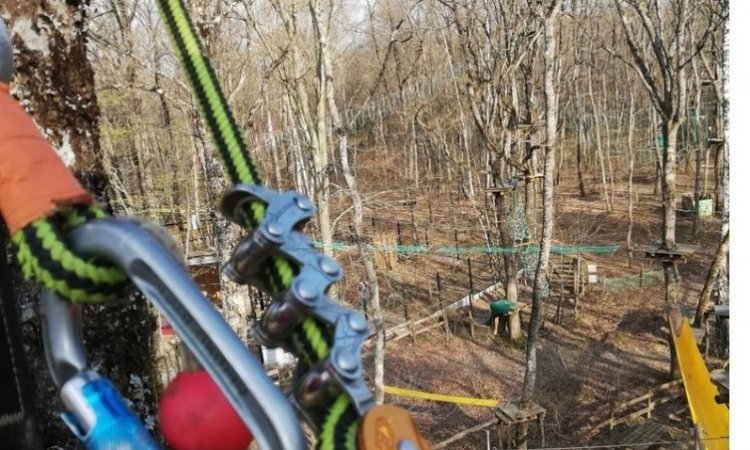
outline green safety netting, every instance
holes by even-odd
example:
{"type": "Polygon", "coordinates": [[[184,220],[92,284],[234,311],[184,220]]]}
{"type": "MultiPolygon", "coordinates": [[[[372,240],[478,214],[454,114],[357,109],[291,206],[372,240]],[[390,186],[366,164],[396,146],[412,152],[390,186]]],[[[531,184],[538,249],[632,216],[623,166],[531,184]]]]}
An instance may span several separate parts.
{"type": "MultiPolygon", "coordinates": [[[[539,246],[534,245],[530,246],[509,247],[487,246],[455,247],[451,246],[443,247],[432,247],[420,245],[395,245],[391,244],[377,245],[368,244],[368,250],[373,251],[379,251],[403,253],[430,253],[450,255],[477,254],[485,254],[489,253],[493,254],[514,253],[512,252],[533,254],[539,252],[539,246]]],[[[554,254],[566,254],[589,253],[601,254],[606,253],[614,253],[620,249],[620,244],[603,244],[601,245],[553,245],[551,251],[554,254]]],[[[333,242],[331,247],[335,250],[345,250],[354,249],[356,245],[339,242],[333,242]]],[[[320,241],[315,241],[314,245],[319,248],[323,246],[320,241]]]]}
{"type": "Polygon", "coordinates": [[[615,290],[635,288],[640,287],[642,282],[644,286],[664,282],[664,273],[660,270],[656,271],[644,272],[642,277],[643,281],[641,281],[641,275],[638,274],[615,278],[603,278],[601,282],[604,287],[609,290],[615,290]]]}

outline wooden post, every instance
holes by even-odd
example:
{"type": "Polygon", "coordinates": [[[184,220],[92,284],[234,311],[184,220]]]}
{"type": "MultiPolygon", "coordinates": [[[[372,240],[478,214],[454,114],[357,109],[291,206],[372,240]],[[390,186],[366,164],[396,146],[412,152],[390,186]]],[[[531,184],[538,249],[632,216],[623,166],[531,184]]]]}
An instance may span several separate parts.
{"type": "Polygon", "coordinates": [[[694,428],[694,434],[695,450],[704,450],[704,447],[702,442],[700,430],[697,424],[694,428]]]}
{"type": "Polygon", "coordinates": [[[470,294],[470,304],[468,308],[468,315],[470,323],[470,334],[473,339],[475,336],[475,330],[471,302],[471,298],[472,294],[470,294]]]}
{"type": "Polygon", "coordinates": [[[576,256],[576,264],[575,269],[573,275],[573,286],[575,302],[573,306],[573,317],[578,320],[578,306],[581,300],[581,292],[583,289],[583,278],[581,275],[581,251],[576,256]]]}
{"type": "Polygon", "coordinates": [[[508,323],[509,335],[512,340],[522,335],[521,324],[520,311],[521,310],[517,309],[510,312],[510,315],[508,317],[508,323]],[[511,316],[516,315],[520,316],[517,321],[511,316]]]}
{"type": "Polygon", "coordinates": [[[471,264],[471,259],[467,257],[467,262],[469,281],[469,299],[468,312],[470,323],[470,334],[472,338],[475,337],[475,333],[473,317],[473,296],[474,292],[473,279],[471,264]]]}
{"type": "Polygon", "coordinates": [[[448,314],[447,310],[443,307],[442,313],[443,315],[444,329],[446,337],[446,341],[447,341],[450,335],[449,317],[448,314]]]}
{"type": "MultiPolygon", "coordinates": [[[[400,246],[399,247],[403,245],[402,241],[401,226],[400,222],[398,220],[397,223],[397,246],[400,246]]],[[[400,249],[396,248],[396,258],[398,262],[401,259],[400,256],[400,249]]]]}
{"type": "Polygon", "coordinates": [[[545,436],[544,423],[544,419],[545,413],[540,413],[538,417],[538,425],[539,427],[541,440],[540,447],[545,447],[545,436]]]}
{"type": "Polygon", "coordinates": [[[411,207],[412,227],[412,231],[413,245],[418,245],[420,244],[419,239],[418,229],[417,228],[415,215],[414,206],[411,207]]]}
{"type": "Polygon", "coordinates": [[[563,268],[561,271],[559,300],[560,310],[560,322],[561,324],[564,315],[565,303],[564,305],[565,296],[564,298],[566,272],[564,268],[564,260],[562,264],[563,268]]]}
{"type": "Polygon", "coordinates": [[[578,297],[579,285],[580,257],[580,253],[576,258],[575,265],[573,269],[573,285],[574,293],[577,303],[578,297]]]}
{"type": "MultiPolygon", "coordinates": [[[[470,294],[474,294],[473,277],[471,263],[471,259],[467,257],[467,266],[469,281],[470,294]]],[[[471,306],[473,298],[470,295],[469,302],[471,306]]]]}
{"type": "Polygon", "coordinates": [[[644,285],[644,268],[643,263],[640,264],[640,268],[639,287],[641,287],[641,289],[644,285]]]}
{"type": "Polygon", "coordinates": [[[493,285],[498,283],[496,282],[498,282],[495,268],[494,263],[492,256],[493,255],[489,251],[485,254],[487,255],[488,263],[492,276],[493,281],[493,285]]]}
{"type": "Polygon", "coordinates": [[[457,260],[459,259],[458,242],[458,231],[456,230],[454,230],[454,235],[455,249],[456,255],[455,255],[457,260]]]}
{"type": "Polygon", "coordinates": [[[443,318],[445,335],[447,341],[450,335],[450,330],[448,318],[448,314],[443,302],[441,281],[440,274],[436,273],[437,288],[438,292],[438,297],[443,318]]]}

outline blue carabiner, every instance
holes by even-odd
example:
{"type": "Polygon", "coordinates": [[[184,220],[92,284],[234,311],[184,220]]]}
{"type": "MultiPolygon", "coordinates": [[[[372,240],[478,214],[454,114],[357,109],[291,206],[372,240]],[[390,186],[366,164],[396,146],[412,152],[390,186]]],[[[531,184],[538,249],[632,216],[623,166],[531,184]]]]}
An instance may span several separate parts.
{"type": "Polygon", "coordinates": [[[62,415],[65,422],[88,450],[105,450],[109,449],[130,450],[156,450],[160,448],[126,403],[112,383],[89,369],[82,340],[80,307],[64,301],[52,292],[46,291],[42,294],[43,339],[47,364],[54,382],[60,389],[60,394],[67,411],[62,415]]]}

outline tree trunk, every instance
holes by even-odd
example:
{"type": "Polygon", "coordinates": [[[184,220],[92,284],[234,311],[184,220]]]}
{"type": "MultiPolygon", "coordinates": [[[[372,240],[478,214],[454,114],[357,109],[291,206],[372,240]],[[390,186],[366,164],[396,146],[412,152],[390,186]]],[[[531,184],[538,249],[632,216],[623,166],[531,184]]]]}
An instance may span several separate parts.
{"type": "MultiPolygon", "coordinates": [[[[663,138],[666,144],[662,167],[663,171],[662,182],[662,202],[663,222],[662,245],[664,249],[671,250],[675,247],[676,239],[676,222],[675,191],[677,170],[676,163],[676,151],[679,123],[675,121],[668,121],[662,125],[663,138]]],[[[668,306],[673,306],[678,302],[680,293],[675,265],[672,261],[664,261],[663,265],[665,284],[665,298],[668,306]]]]}
{"type": "Polygon", "coordinates": [[[654,136],[656,138],[657,142],[654,148],[655,158],[654,157],[655,165],[655,180],[653,194],[660,194],[662,185],[663,174],[663,159],[666,145],[667,145],[664,135],[661,130],[656,124],[660,124],[656,110],[652,109],[653,120],[652,120],[654,136]],[[657,137],[661,136],[662,140],[660,145],[657,137]]]}
{"type": "Polygon", "coordinates": [[[326,99],[333,127],[333,131],[338,140],[339,153],[342,170],[349,192],[352,201],[354,213],[353,219],[354,235],[360,258],[364,265],[369,287],[370,299],[376,331],[376,343],[374,355],[374,394],[376,403],[382,404],[384,399],[384,366],[385,344],[385,326],[380,303],[379,288],[379,282],[372,255],[368,250],[365,240],[363,202],[360,194],[357,188],[356,179],[349,163],[348,154],[348,137],[347,128],[348,124],[344,124],[335,101],[335,85],[330,55],[327,50],[322,52],[321,57],[326,70],[326,99]]]}
{"type": "Polygon", "coordinates": [[[610,201],[604,153],[602,150],[602,146],[601,129],[599,117],[599,110],[593,94],[593,77],[591,68],[589,68],[588,87],[589,96],[591,101],[593,118],[594,118],[594,128],[596,139],[596,155],[600,165],[602,193],[600,197],[603,199],[606,211],[611,212],[612,207],[610,201]]]}
{"type": "MultiPolygon", "coordinates": [[[[87,32],[85,16],[88,1],[11,1],[0,5],[0,14],[10,18],[9,27],[16,45],[16,67],[15,92],[32,111],[35,119],[66,163],[70,165],[89,191],[95,194],[102,205],[109,206],[108,178],[102,167],[99,143],[99,111],[94,86],[94,74],[87,56],[87,32]],[[32,28],[13,25],[22,21],[33,24],[48,23],[70,24],[70,26],[32,28]]],[[[98,367],[101,374],[110,378],[124,396],[134,401],[131,407],[142,417],[155,417],[155,397],[158,387],[154,371],[151,335],[155,329],[155,321],[143,299],[123,298],[123,302],[113,303],[104,308],[84,307],[84,331],[89,362],[94,367],[98,367]],[[131,383],[134,376],[142,383],[131,383]]],[[[17,265],[12,268],[20,309],[27,311],[23,318],[24,344],[37,394],[35,400],[37,418],[42,430],[41,438],[47,447],[75,448],[77,440],[58,417],[63,408],[48,373],[40,338],[40,323],[34,307],[39,291],[36,283],[21,283],[17,265]]]]}
{"type": "MultiPolygon", "coordinates": [[[[669,121],[662,125],[663,138],[666,145],[664,151],[662,167],[663,172],[661,181],[662,191],[663,224],[662,247],[667,250],[674,249],[676,241],[676,220],[675,197],[676,173],[676,150],[679,122],[669,121]]],[[[665,298],[668,309],[677,304],[680,296],[680,290],[676,264],[672,261],[664,261],[662,265],[664,273],[665,289],[665,298]]],[[[674,380],[679,376],[676,351],[670,336],[670,375],[674,380]]]]}
{"type": "Polygon", "coordinates": [[[557,121],[558,106],[555,85],[556,41],[556,32],[557,16],[560,6],[560,1],[555,1],[550,11],[544,19],[544,90],[546,127],[545,131],[543,193],[543,212],[542,235],[539,260],[536,270],[533,293],[532,308],[526,350],[526,368],[521,400],[523,405],[528,405],[531,401],[536,379],[536,344],[542,313],[542,302],[547,294],[544,288],[547,278],[547,271],[549,260],[555,220],[554,189],[554,177],[557,121]]]}
{"type": "Polygon", "coordinates": [[[693,323],[692,327],[699,327],[703,326],[703,317],[708,307],[711,294],[713,291],[715,283],[721,271],[725,265],[729,248],[729,229],[724,234],[722,241],[715,254],[712,262],[709,268],[708,274],[697,304],[693,323]]]}
{"type": "Polygon", "coordinates": [[[628,120],[628,126],[627,143],[629,158],[628,187],[628,225],[627,238],[628,260],[628,266],[630,267],[632,263],[633,255],[632,235],[633,227],[633,178],[635,162],[635,154],[633,141],[635,129],[635,117],[634,113],[635,105],[633,90],[630,90],[630,100],[628,120]]]}
{"type": "MultiPolygon", "coordinates": [[[[513,216],[511,209],[510,198],[513,194],[507,191],[505,192],[499,192],[495,194],[495,203],[498,219],[497,227],[499,233],[501,246],[507,248],[513,248],[516,244],[510,228],[509,223],[513,216]]],[[[518,282],[517,278],[518,268],[518,256],[516,252],[505,252],[503,255],[505,275],[504,287],[505,291],[505,297],[512,302],[517,302],[518,298],[518,282]]],[[[510,317],[511,322],[510,331],[510,340],[517,340],[522,337],[520,325],[520,314],[512,314],[510,317]]]]}
{"type": "MultiPolygon", "coordinates": [[[[542,233],[539,258],[534,281],[531,316],[529,320],[526,350],[526,366],[521,398],[521,407],[527,407],[531,403],[534,391],[537,373],[537,365],[536,344],[542,317],[542,303],[548,294],[546,287],[548,266],[555,221],[554,188],[554,179],[558,102],[555,84],[556,48],[556,27],[560,4],[560,0],[554,0],[549,11],[544,18],[544,37],[545,41],[543,57],[544,67],[545,131],[543,193],[543,210],[542,233]]],[[[520,448],[526,449],[527,423],[520,430],[520,448]]]]}
{"type": "Polygon", "coordinates": [[[702,96],[700,75],[698,68],[697,59],[694,59],[692,64],[693,72],[693,78],[696,86],[695,103],[695,122],[697,129],[697,141],[695,147],[695,166],[694,189],[693,235],[696,235],[701,221],[699,214],[698,201],[704,197],[705,192],[705,188],[702,183],[701,170],[705,153],[703,148],[706,138],[703,133],[703,129],[700,125],[700,117],[702,110],[702,96]]]}
{"type": "MultiPolygon", "coordinates": [[[[382,405],[384,397],[384,364],[385,342],[385,327],[379,297],[379,283],[373,260],[372,254],[368,251],[364,236],[364,225],[363,203],[356,185],[356,181],[348,161],[348,139],[345,131],[341,125],[341,121],[334,103],[332,88],[329,92],[329,103],[336,134],[339,140],[340,160],[344,177],[347,183],[352,201],[354,210],[353,222],[355,235],[354,239],[357,245],[360,258],[364,265],[368,281],[371,303],[376,331],[376,345],[374,355],[374,393],[376,402],[382,405]]],[[[332,84],[332,78],[328,81],[332,84]]]]}
{"type": "Polygon", "coordinates": [[[583,172],[583,125],[579,118],[577,121],[576,134],[576,161],[577,175],[579,195],[582,199],[586,197],[586,192],[584,183],[583,172]]]}

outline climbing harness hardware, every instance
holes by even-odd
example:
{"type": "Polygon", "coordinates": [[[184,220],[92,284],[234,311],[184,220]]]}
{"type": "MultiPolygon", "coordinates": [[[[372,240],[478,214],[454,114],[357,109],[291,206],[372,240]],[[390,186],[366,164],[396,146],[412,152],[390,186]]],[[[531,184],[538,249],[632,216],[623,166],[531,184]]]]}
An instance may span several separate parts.
{"type": "MultiPolygon", "coordinates": [[[[73,229],[66,238],[66,242],[75,253],[111,262],[125,273],[137,288],[165,315],[188,348],[211,375],[247,427],[258,432],[254,435],[263,449],[304,449],[304,439],[293,410],[282,393],[266,375],[262,367],[216,310],[202,294],[181,265],[159,241],[139,225],[124,219],[104,218],[88,222],[73,229]]],[[[95,408],[84,387],[92,383],[104,386],[102,379],[94,376],[87,370],[81,344],[79,323],[74,308],[64,314],[46,314],[46,351],[50,368],[57,383],[62,386],[62,395],[81,429],[85,431],[90,418],[89,409],[95,408]]],[[[113,395],[110,388],[105,387],[99,396],[113,395]]],[[[89,449],[98,450],[93,443],[89,443],[89,449]]],[[[78,435],[83,439],[88,435],[82,433],[78,435]]],[[[48,299],[55,294],[47,293],[48,299]]]]}
{"type": "MultiPolygon", "coordinates": [[[[297,229],[314,214],[315,209],[308,199],[295,192],[279,194],[263,187],[240,184],[227,193],[222,204],[222,212],[231,220],[240,222],[245,203],[262,202],[266,207],[266,216],[254,233],[237,245],[224,271],[234,282],[247,283],[259,276],[261,263],[272,254],[279,254],[300,268],[287,289],[275,294],[276,298],[255,329],[256,335],[264,346],[281,347],[301,356],[307,372],[298,374],[299,383],[291,399],[300,413],[314,426],[323,421],[321,407],[330,404],[337,392],[344,392],[351,400],[358,415],[364,416],[375,403],[362,375],[361,349],[369,334],[368,324],[361,313],[336,305],[326,294],[328,288],[342,277],[341,268],[334,260],[315,251],[311,241],[297,229]],[[322,344],[308,350],[295,333],[300,328],[306,333],[304,321],[307,316],[313,316],[318,323],[334,331],[326,354],[322,344]]],[[[311,336],[310,343],[318,340],[311,336]]]]}
{"type": "Polygon", "coordinates": [[[62,300],[55,294],[46,290],[42,295],[43,339],[47,364],[55,384],[60,390],[60,394],[67,411],[62,417],[76,436],[91,450],[114,448],[125,450],[158,450],[158,446],[141,423],[126,405],[125,401],[110,382],[89,368],[83,345],[81,326],[81,315],[80,306],[62,300]]]}

